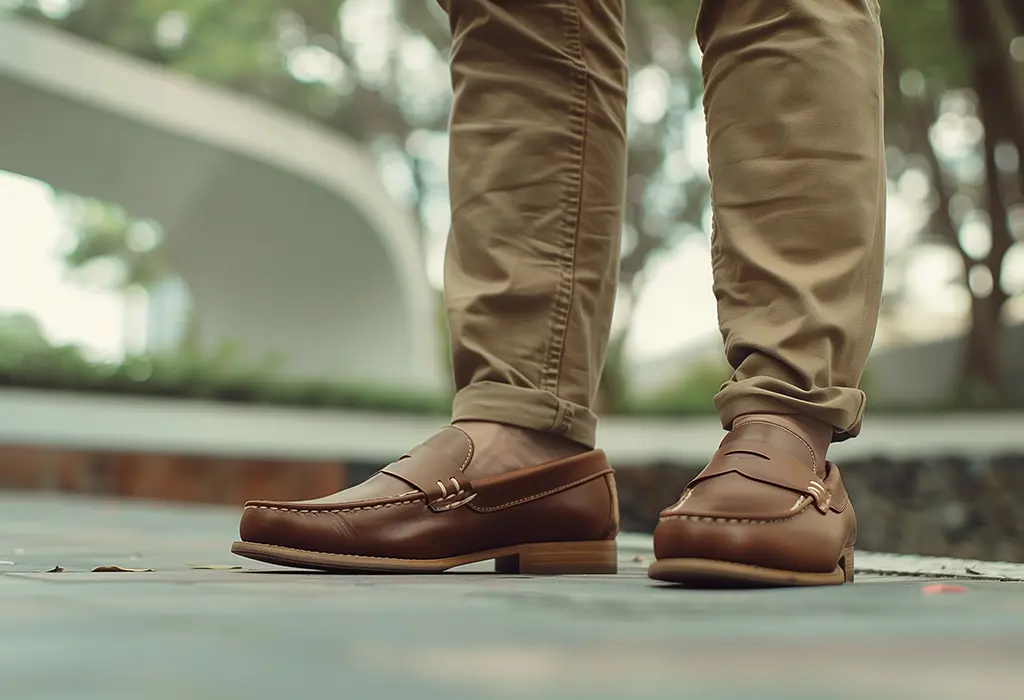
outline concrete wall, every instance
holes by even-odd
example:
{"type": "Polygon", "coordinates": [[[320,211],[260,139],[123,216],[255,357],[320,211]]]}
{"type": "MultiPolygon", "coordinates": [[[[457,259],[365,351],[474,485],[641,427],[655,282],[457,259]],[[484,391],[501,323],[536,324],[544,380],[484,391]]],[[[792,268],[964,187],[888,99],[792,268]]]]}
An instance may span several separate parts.
{"type": "MultiPolygon", "coordinates": [[[[949,397],[959,377],[964,345],[964,338],[950,338],[930,343],[875,349],[869,360],[865,385],[872,403],[910,407],[935,404],[949,397]]],[[[689,374],[694,366],[709,363],[724,363],[722,342],[717,334],[709,334],[708,339],[681,352],[641,364],[633,369],[630,376],[631,386],[638,396],[650,396],[676,383],[689,374]]],[[[1011,398],[1017,403],[1024,403],[1024,324],[1005,328],[1002,340],[1002,357],[1006,387],[1011,398]]]]}
{"type": "MultiPolygon", "coordinates": [[[[889,348],[874,353],[870,360],[867,379],[872,402],[896,406],[910,406],[940,402],[949,396],[958,380],[965,342],[963,338],[953,338],[921,345],[889,348]]],[[[1009,396],[1017,402],[1024,402],[1024,324],[1005,328],[1002,340],[1002,358],[1004,365],[1005,384],[1009,396]]]]}
{"type": "Polygon", "coordinates": [[[406,388],[431,389],[443,386],[444,375],[434,293],[427,282],[417,226],[386,193],[372,162],[358,145],[257,101],[233,95],[25,21],[0,16],[0,168],[49,182],[57,188],[121,204],[134,216],[156,219],[165,229],[173,262],[187,282],[196,305],[200,342],[212,347],[228,340],[249,351],[254,359],[277,353],[287,358],[286,370],[291,374],[406,388]]]}

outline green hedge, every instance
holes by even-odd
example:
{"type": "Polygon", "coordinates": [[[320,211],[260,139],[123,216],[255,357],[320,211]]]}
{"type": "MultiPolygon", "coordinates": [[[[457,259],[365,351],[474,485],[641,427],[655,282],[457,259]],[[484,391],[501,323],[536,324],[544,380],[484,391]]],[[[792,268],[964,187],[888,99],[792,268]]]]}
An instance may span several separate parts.
{"type": "MultiPolygon", "coordinates": [[[[410,414],[446,416],[450,409],[451,396],[315,381],[283,380],[270,365],[261,366],[244,363],[228,349],[210,357],[192,353],[130,357],[119,363],[92,362],[75,346],[50,346],[40,338],[22,332],[13,334],[0,322],[0,386],[112,394],[206,400],[239,403],[360,410],[410,414]]],[[[697,365],[686,376],[663,391],[641,401],[622,396],[614,406],[605,407],[608,413],[638,416],[714,416],[713,396],[730,373],[718,362],[697,365]]],[[[994,407],[954,401],[934,406],[870,406],[874,414],[924,414],[960,411],[1023,410],[1021,406],[994,407]]]]}
{"type": "Polygon", "coordinates": [[[713,397],[730,377],[731,372],[724,363],[710,362],[696,363],[687,374],[661,391],[641,400],[626,398],[618,408],[619,413],[641,416],[694,416],[715,415],[713,397]]]}
{"type": "Polygon", "coordinates": [[[0,386],[143,396],[185,398],[244,403],[386,411],[391,412],[444,415],[450,411],[450,397],[368,387],[333,384],[328,382],[283,380],[265,368],[245,365],[226,354],[216,357],[182,354],[171,356],[134,356],[115,364],[91,362],[74,346],[52,347],[42,343],[15,343],[0,335],[0,386]]]}

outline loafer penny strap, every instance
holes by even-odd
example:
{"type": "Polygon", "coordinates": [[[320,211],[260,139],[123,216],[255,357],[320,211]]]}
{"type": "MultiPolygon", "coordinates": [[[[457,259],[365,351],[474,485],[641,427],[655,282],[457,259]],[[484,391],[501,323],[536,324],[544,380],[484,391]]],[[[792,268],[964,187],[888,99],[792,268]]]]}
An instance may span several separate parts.
{"type": "Polygon", "coordinates": [[[398,461],[384,468],[381,472],[405,482],[425,495],[429,506],[435,510],[446,510],[469,502],[475,496],[470,479],[463,474],[473,455],[472,442],[460,429],[448,427],[424,443],[412,449],[398,461]]]}
{"type": "Polygon", "coordinates": [[[792,491],[810,497],[820,512],[826,512],[830,509],[841,513],[849,501],[835,465],[829,465],[829,478],[821,480],[807,464],[801,463],[794,455],[767,442],[747,439],[724,444],[708,465],[691,483],[691,489],[705,481],[731,473],[739,474],[749,479],[792,491]]]}

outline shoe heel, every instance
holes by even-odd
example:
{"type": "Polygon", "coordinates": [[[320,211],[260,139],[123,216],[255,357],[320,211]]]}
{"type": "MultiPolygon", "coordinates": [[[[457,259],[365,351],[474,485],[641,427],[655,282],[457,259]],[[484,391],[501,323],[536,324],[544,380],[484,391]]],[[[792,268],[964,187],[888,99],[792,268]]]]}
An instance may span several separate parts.
{"type": "Polygon", "coordinates": [[[495,569],[497,573],[506,574],[539,575],[586,574],[617,574],[617,546],[614,540],[589,542],[549,543],[522,545],[516,554],[500,557],[495,560],[495,569]]]}
{"type": "Polygon", "coordinates": [[[849,583],[854,581],[854,559],[855,561],[853,545],[848,547],[844,548],[840,561],[840,565],[843,568],[845,577],[845,582],[849,583]]]}

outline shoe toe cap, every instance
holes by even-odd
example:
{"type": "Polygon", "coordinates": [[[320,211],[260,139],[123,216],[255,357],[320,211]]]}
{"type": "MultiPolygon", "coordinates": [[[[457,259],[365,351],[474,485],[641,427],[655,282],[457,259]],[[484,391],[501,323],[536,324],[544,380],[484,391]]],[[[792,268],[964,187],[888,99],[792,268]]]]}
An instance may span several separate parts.
{"type": "Polygon", "coordinates": [[[244,507],[240,523],[240,539],[245,542],[303,549],[308,551],[311,545],[324,541],[323,532],[326,525],[323,518],[330,518],[333,514],[311,509],[305,509],[295,504],[261,501],[247,502],[244,507]]]}
{"type": "Polygon", "coordinates": [[[654,536],[655,557],[659,560],[680,558],[717,560],[762,567],[796,571],[828,573],[834,570],[844,540],[819,518],[814,517],[815,513],[805,511],[783,520],[760,520],[679,515],[663,516],[656,528],[654,536]]]}

